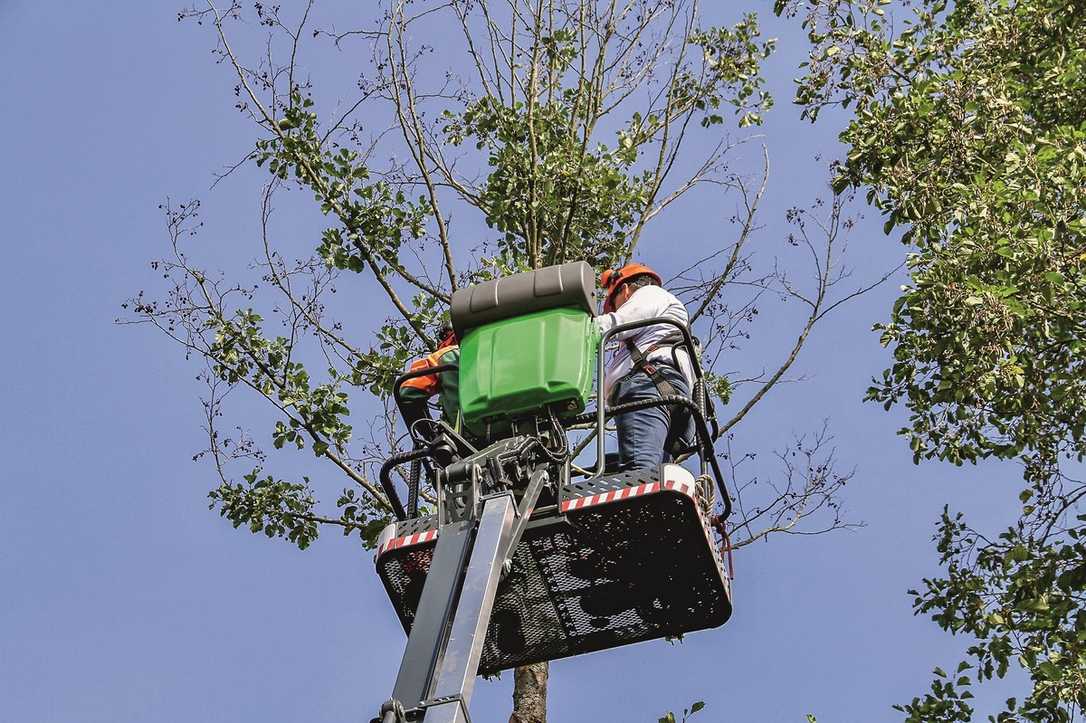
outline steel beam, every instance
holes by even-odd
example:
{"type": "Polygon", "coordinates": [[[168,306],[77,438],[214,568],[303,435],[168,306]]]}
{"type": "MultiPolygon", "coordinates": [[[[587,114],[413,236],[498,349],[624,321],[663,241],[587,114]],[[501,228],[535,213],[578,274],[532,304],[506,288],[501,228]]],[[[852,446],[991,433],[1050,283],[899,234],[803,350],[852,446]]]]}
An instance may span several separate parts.
{"type": "Polygon", "coordinates": [[[447,643],[434,674],[435,683],[424,720],[428,723],[470,723],[467,708],[472,694],[502,567],[509,543],[514,519],[515,503],[511,492],[485,499],[472,552],[463,577],[463,583],[447,643]]]}
{"type": "Polygon", "coordinates": [[[409,709],[428,698],[432,676],[448,631],[448,622],[456,608],[462,572],[471,552],[471,544],[474,533],[474,521],[446,524],[440,530],[434,555],[423,589],[396,681],[393,698],[409,709]]]}

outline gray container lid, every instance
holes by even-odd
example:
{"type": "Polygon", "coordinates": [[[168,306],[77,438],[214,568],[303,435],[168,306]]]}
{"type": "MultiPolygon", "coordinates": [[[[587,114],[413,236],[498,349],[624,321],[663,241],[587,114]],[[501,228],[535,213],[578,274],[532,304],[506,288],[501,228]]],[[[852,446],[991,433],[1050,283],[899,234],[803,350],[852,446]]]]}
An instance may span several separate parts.
{"type": "Polygon", "coordinates": [[[450,318],[454,329],[461,338],[467,331],[482,325],[551,308],[572,307],[581,309],[594,317],[596,313],[595,273],[591,266],[583,260],[516,274],[482,283],[455,291],[451,300],[450,318]]]}

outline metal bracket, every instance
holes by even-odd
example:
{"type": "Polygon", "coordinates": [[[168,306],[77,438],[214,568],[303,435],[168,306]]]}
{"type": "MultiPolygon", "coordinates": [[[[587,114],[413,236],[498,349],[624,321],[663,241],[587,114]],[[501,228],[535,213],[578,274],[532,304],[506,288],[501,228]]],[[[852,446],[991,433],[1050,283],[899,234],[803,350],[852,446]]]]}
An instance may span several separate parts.
{"type": "Polygon", "coordinates": [[[455,694],[431,699],[420,704],[419,708],[426,709],[437,709],[450,706],[454,706],[458,709],[454,714],[457,718],[454,719],[466,723],[472,723],[467,706],[462,696],[458,694],[455,694]]]}
{"type": "Polygon", "coordinates": [[[380,713],[380,717],[372,719],[370,723],[408,723],[403,705],[394,698],[383,704],[380,713]]]}
{"type": "Polygon", "coordinates": [[[504,494],[486,499],[483,503],[473,547],[463,569],[461,592],[453,613],[442,655],[433,670],[431,699],[451,699],[446,704],[427,708],[425,716],[426,723],[468,723],[466,708],[473,689],[500,577],[501,563],[508,548],[514,515],[514,503],[511,495],[504,494]]]}
{"type": "Polygon", "coordinates": [[[503,571],[511,561],[521,537],[528,524],[530,518],[543,488],[549,480],[550,475],[545,467],[540,467],[533,472],[526,487],[517,511],[517,517],[513,525],[507,549],[502,561],[503,571]]]}
{"type": "Polygon", "coordinates": [[[439,474],[438,507],[438,519],[440,525],[476,519],[479,515],[482,469],[479,464],[469,460],[451,465],[439,474]]]}

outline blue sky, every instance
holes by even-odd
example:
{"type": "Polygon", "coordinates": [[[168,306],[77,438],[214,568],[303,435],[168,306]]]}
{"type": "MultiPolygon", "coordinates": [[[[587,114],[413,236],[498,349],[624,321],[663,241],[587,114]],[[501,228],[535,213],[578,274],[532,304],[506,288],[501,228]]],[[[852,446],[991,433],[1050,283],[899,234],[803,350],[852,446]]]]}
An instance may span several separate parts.
{"type": "MultiPolygon", "coordinates": [[[[8,328],[0,368],[7,413],[1,437],[5,462],[0,485],[0,722],[355,721],[367,719],[390,692],[404,640],[365,551],[330,534],[305,552],[235,530],[206,508],[211,472],[190,458],[202,445],[195,365],[149,329],[115,326],[122,300],[157,281],[147,262],[166,251],[166,237],[157,207],[166,196],[203,198],[206,226],[198,248],[213,264],[242,269],[255,254],[259,171],[243,171],[209,193],[213,172],[237,160],[251,145],[254,130],[232,109],[232,78],[212,61],[208,32],[177,23],[174,3],[131,2],[60,4],[0,0],[0,62],[3,247],[9,270],[0,289],[8,328]]],[[[808,538],[772,539],[736,554],[735,617],[722,629],[692,635],[681,646],[655,642],[555,663],[551,672],[551,716],[554,721],[645,721],[701,698],[709,706],[695,721],[800,721],[810,711],[823,723],[898,720],[890,705],[922,692],[933,665],[953,666],[963,644],[911,615],[906,590],[937,570],[928,537],[944,503],[968,511],[981,527],[1005,526],[1019,483],[1015,466],[914,466],[896,431],[903,415],[860,402],[868,381],[887,361],[869,326],[885,316],[897,286],[888,284],[824,322],[796,365],[808,381],[778,388],[739,430],[737,444],[767,453],[829,418],[842,466],[858,470],[846,498],[851,517],[868,523],[863,531],[808,538]]],[[[763,128],[774,165],[757,250],[765,260],[782,250],[784,208],[808,203],[824,189],[824,172],[813,156],[837,153],[835,118],[811,127],[788,102],[804,45],[796,29],[769,17],[769,3],[758,3],[767,35],[782,38],[768,74],[779,103],[763,128]]],[[[729,209],[710,197],[696,197],[662,221],[644,243],[676,239],[691,257],[720,238],[729,209]]],[[[897,264],[905,250],[885,236],[869,210],[851,237],[849,260],[861,280],[897,264]]],[[[736,368],[770,366],[792,339],[781,331],[796,311],[768,304],[771,321],[735,359],[736,368]]],[[[310,245],[322,226],[304,199],[283,202],[280,231],[294,243],[310,245]]],[[[472,713],[478,721],[505,719],[512,676],[478,685],[472,713]]],[[[316,79],[350,77],[350,55],[314,67],[316,79]]],[[[292,462],[332,491],[341,483],[308,457],[292,462]]],[[[259,407],[242,403],[239,415],[259,419],[259,407]]],[[[996,704],[1004,691],[992,689],[978,698],[996,704]]],[[[377,320],[370,310],[358,312],[361,327],[377,320]]]]}

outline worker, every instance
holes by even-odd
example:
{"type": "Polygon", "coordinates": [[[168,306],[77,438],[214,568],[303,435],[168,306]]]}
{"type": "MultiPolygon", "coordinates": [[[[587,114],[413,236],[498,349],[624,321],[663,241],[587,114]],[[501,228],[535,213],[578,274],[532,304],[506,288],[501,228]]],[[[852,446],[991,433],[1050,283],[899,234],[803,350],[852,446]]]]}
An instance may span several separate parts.
{"type": "MultiPolygon", "coordinates": [[[[673,395],[689,398],[694,379],[691,363],[678,329],[668,324],[656,324],[619,333],[611,338],[615,343],[605,369],[604,396],[610,406],[673,395]]],[[[606,270],[599,279],[604,292],[603,314],[596,319],[602,332],[623,324],[664,316],[687,327],[689,314],[681,301],[662,287],[660,275],[644,264],[630,263],[617,270],[606,270]]],[[[658,406],[616,415],[620,470],[651,469],[672,459],[672,449],[692,439],[692,421],[688,411],[675,406],[658,406]]]]}
{"type": "MultiPolygon", "coordinates": [[[[422,419],[430,419],[427,399],[439,393],[439,402],[444,420],[452,426],[456,428],[459,417],[458,371],[454,370],[410,378],[400,386],[400,409],[406,425],[414,433],[427,433],[427,430],[416,430],[414,424],[422,419]]],[[[444,326],[440,332],[441,340],[434,351],[424,358],[415,360],[410,366],[408,371],[413,372],[450,364],[457,364],[459,360],[459,341],[451,326],[444,326]]]]}

